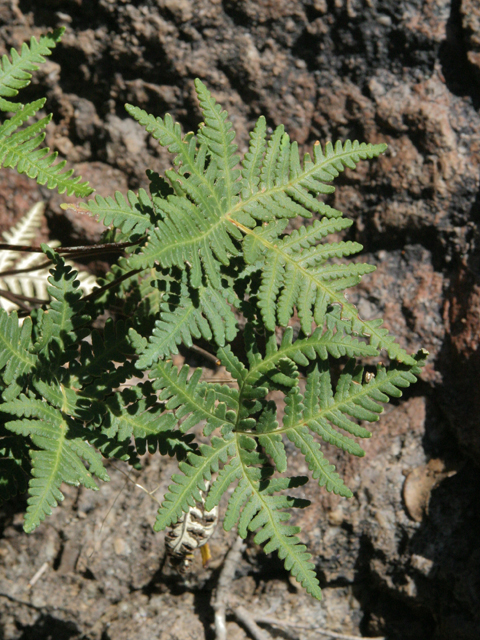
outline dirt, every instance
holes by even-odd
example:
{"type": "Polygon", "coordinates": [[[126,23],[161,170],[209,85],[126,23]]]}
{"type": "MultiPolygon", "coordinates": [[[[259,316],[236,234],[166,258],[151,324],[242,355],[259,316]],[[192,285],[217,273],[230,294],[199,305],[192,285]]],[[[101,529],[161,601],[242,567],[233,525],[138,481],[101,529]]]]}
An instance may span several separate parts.
{"type": "MultiPolygon", "coordinates": [[[[124,111],[126,101],[159,115],[169,112],[189,131],[201,120],[193,88],[194,77],[200,77],[231,116],[241,152],[246,149],[249,130],[262,112],[272,128],[281,123],[305,152],[314,142],[347,138],[388,143],[388,152],[378,160],[345,173],[329,202],[355,221],[349,236],[365,245],[365,257],[379,267],[349,297],[365,319],[384,316],[386,325],[410,351],[426,346],[431,355],[420,383],[386,411],[366,446],[366,458],[353,460],[325,448],[355,494],[348,502],[307,484],[311,507],[297,517],[305,541],[314,555],[325,598],[318,603],[299,591],[275,558],[267,557],[250,541],[231,587],[232,603],[244,605],[254,616],[274,618],[278,624],[262,626],[271,637],[316,638],[319,632],[300,628],[310,625],[346,634],[402,640],[476,640],[480,635],[480,519],[478,508],[480,441],[480,196],[480,21],[477,3],[469,0],[202,0],[3,0],[0,4],[0,54],[56,26],[67,26],[61,45],[38,73],[23,100],[48,96],[47,109],[55,114],[46,141],[103,194],[146,186],[145,169],[166,170],[170,157],[124,111]]],[[[164,537],[151,531],[157,504],[123,475],[125,467],[109,465],[111,480],[95,493],[67,488],[65,501],[33,535],[22,533],[23,498],[2,506],[0,513],[0,638],[6,640],[86,639],[90,640],[214,638],[212,596],[225,554],[234,537],[218,528],[212,540],[213,562],[204,570],[198,557],[189,576],[180,578],[164,563],[164,537]]],[[[9,227],[39,199],[47,201],[47,223],[41,234],[72,244],[97,241],[101,226],[59,208],[62,198],[9,170],[0,171],[0,232],[9,227]]],[[[147,456],[142,473],[129,474],[161,498],[174,467],[172,461],[147,456]]],[[[228,639],[249,638],[246,630],[229,617],[228,639]]],[[[293,471],[306,472],[292,451],[293,471]]]]}

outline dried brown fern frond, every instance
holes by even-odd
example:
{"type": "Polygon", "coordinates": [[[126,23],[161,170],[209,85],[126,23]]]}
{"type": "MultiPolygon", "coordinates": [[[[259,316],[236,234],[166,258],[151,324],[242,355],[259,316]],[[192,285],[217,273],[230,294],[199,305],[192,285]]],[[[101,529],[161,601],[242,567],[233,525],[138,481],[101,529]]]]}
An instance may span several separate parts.
{"type": "MultiPolygon", "coordinates": [[[[31,253],[21,254],[17,251],[7,250],[0,251],[0,308],[5,309],[8,313],[19,308],[21,300],[49,302],[50,298],[47,289],[50,264],[43,253],[31,253]]],[[[33,240],[40,229],[46,205],[42,202],[38,202],[21,218],[15,226],[3,232],[3,240],[12,245],[18,245],[31,246],[33,240]]],[[[86,294],[90,294],[97,283],[96,278],[91,274],[85,271],[79,271],[78,276],[81,290],[86,294]]],[[[49,241],[49,247],[56,248],[61,243],[57,241],[49,241]]],[[[71,267],[74,263],[67,262],[71,267]]]]}

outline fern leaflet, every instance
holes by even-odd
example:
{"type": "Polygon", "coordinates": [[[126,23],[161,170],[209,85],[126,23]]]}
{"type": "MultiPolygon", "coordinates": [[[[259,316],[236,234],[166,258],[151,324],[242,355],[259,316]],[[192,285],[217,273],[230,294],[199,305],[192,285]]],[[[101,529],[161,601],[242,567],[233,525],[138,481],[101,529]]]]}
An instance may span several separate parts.
{"type": "MultiPolygon", "coordinates": [[[[192,290],[184,280],[180,283],[178,293],[171,291],[164,295],[162,301],[159,305],[159,313],[150,337],[148,344],[138,343],[137,352],[140,356],[137,367],[143,369],[151,367],[153,363],[172,354],[178,353],[178,345],[183,344],[188,347],[192,346],[194,339],[203,338],[209,342],[213,340],[217,345],[222,346],[234,339],[237,332],[236,325],[236,320],[228,301],[232,304],[237,303],[230,290],[218,291],[208,286],[202,286],[197,289],[192,290]]],[[[132,339],[136,339],[133,328],[131,331],[132,339]]]]}
{"type": "Polygon", "coordinates": [[[38,42],[33,36],[30,41],[30,46],[24,43],[19,54],[15,49],[11,49],[12,62],[7,55],[3,55],[0,65],[0,110],[14,112],[22,108],[21,104],[12,102],[6,99],[14,97],[18,94],[19,90],[27,86],[30,82],[32,72],[38,69],[37,65],[45,62],[44,56],[49,56],[52,50],[60,40],[65,28],[60,28],[45,36],[41,36],[38,42]]]}
{"type": "Polygon", "coordinates": [[[183,462],[179,465],[182,475],[177,474],[173,478],[175,484],[171,485],[158,512],[154,528],[158,532],[171,524],[176,522],[180,516],[188,511],[189,506],[194,506],[196,502],[201,502],[201,497],[199,491],[205,491],[205,481],[210,481],[212,471],[218,471],[220,462],[225,463],[229,456],[233,455],[235,448],[233,436],[229,436],[224,439],[212,437],[212,445],[200,445],[200,454],[188,453],[188,462],[183,462]]]}
{"type": "Polygon", "coordinates": [[[63,498],[59,488],[62,481],[77,486],[82,483],[86,488],[98,489],[93,479],[92,474],[105,481],[109,479],[103,467],[100,456],[86,443],[84,430],[76,423],[63,416],[61,412],[41,401],[21,395],[19,399],[4,403],[0,406],[3,412],[23,417],[21,420],[12,420],[5,425],[8,430],[20,435],[29,436],[39,450],[30,450],[33,477],[29,484],[30,494],[24,527],[27,532],[33,530],[63,498]],[[82,459],[89,463],[89,471],[85,468],[82,459]]]}
{"type": "Polygon", "coordinates": [[[31,72],[36,70],[45,60],[43,56],[48,56],[59,41],[65,29],[61,28],[37,40],[32,36],[29,45],[23,43],[20,54],[12,48],[11,53],[12,61],[4,54],[0,63],[0,111],[16,112],[0,126],[0,166],[16,168],[19,173],[25,173],[42,185],[46,184],[48,188],[56,188],[58,192],[81,197],[88,196],[93,190],[85,183],[80,183],[80,177],[72,178],[73,170],[64,170],[66,162],[64,161],[54,164],[58,154],[49,152],[47,148],[38,148],[45,136],[42,131],[51,119],[50,115],[15,133],[16,130],[43,107],[45,99],[38,100],[25,106],[7,99],[17,96],[19,90],[30,84],[31,72]]]}
{"type": "Polygon", "coordinates": [[[2,395],[3,399],[12,399],[19,394],[25,382],[24,378],[32,369],[36,362],[36,357],[31,353],[32,341],[31,335],[32,331],[32,322],[30,318],[26,318],[21,327],[16,312],[12,312],[10,316],[2,309],[0,309],[0,371],[4,390],[2,395]]]}

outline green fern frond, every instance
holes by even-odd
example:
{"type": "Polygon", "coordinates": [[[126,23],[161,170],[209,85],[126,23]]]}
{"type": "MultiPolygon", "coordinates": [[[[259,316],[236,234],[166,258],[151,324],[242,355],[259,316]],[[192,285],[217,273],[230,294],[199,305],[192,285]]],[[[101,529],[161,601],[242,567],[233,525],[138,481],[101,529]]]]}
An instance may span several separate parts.
{"type": "Polygon", "coordinates": [[[232,435],[221,439],[216,437],[212,437],[212,445],[201,444],[199,448],[200,453],[188,453],[188,461],[180,463],[179,467],[183,475],[177,474],[173,476],[174,483],[170,487],[158,512],[154,527],[154,531],[160,531],[176,522],[182,514],[187,512],[195,503],[201,501],[200,491],[206,491],[205,481],[211,481],[212,473],[218,471],[220,463],[226,463],[229,457],[233,456],[235,452],[235,441],[232,435]]]}
{"type": "Polygon", "coordinates": [[[233,142],[235,134],[226,111],[222,111],[220,105],[215,102],[206,87],[200,80],[196,78],[195,86],[204,118],[204,122],[199,129],[198,142],[205,145],[217,166],[217,170],[215,178],[218,182],[218,191],[224,201],[223,209],[228,210],[238,201],[237,194],[240,186],[237,182],[241,172],[234,168],[241,158],[235,154],[238,147],[233,142]]]}
{"type": "MultiPolygon", "coordinates": [[[[307,157],[303,169],[298,176],[296,170],[289,168],[289,182],[285,183],[283,170],[279,172],[263,167],[263,181],[260,175],[261,190],[256,192],[244,201],[235,196],[231,201],[230,209],[225,212],[225,201],[218,197],[224,184],[217,168],[203,175],[201,180],[197,175],[181,180],[182,189],[195,201],[187,209],[178,195],[167,198],[171,206],[165,207],[165,219],[153,233],[148,245],[141,254],[133,259],[132,267],[147,267],[157,261],[163,266],[180,265],[187,261],[192,264],[192,282],[198,280],[200,266],[196,252],[205,255],[207,237],[212,246],[207,257],[228,265],[229,256],[237,255],[236,249],[232,250],[228,235],[238,239],[238,230],[254,237],[266,251],[270,246],[267,239],[263,240],[264,227],[255,228],[255,220],[263,221],[298,215],[311,218],[312,212],[306,206],[300,205],[286,194],[289,184],[296,184],[298,189],[305,188],[319,193],[330,192],[333,188],[321,189],[313,177],[317,175],[332,181],[334,174],[339,175],[336,167],[354,164],[362,159],[377,155],[385,149],[385,145],[361,145],[355,143],[343,146],[336,144],[335,152],[327,144],[326,157],[319,150],[315,150],[316,165],[307,157]],[[218,244],[222,227],[228,233],[223,233],[224,249],[218,244]],[[206,204],[204,195],[207,191],[211,196],[211,202],[206,204]],[[178,243],[171,244],[172,233],[177,235],[178,243]],[[273,185],[267,175],[276,176],[273,185]],[[191,190],[187,187],[192,179],[195,183],[191,190]],[[212,178],[210,184],[204,184],[208,177],[212,178]],[[178,228],[181,221],[182,229],[178,228]]],[[[320,210],[325,215],[339,217],[340,213],[311,198],[317,205],[315,211],[320,210]]],[[[129,108],[130,113],[142,123],[148,122],[146,115],[129,108]]],[[[265,153],[265,162],[281,162],[277,156],[272,161],[271,145],[265,153]]],[[[222,132],[224,146],[231,137],[229,127],[225,126],[222,132]]],[[[217,143],[210,142],[214,148],[208,148],[209,140],[202,138],[213,157],[218,150],[217,143]]],[[[189,167],[195,165],[195,147],[190,143],[191,154],[189,167]]],[[[171,172],[166,175],[174,182],[177,174],[171,172]]],[[[203,265],[209,278],[212,273],[203,265]]],[[[248,187],[243,183],[243,192],[248,187]]],[[[340,247],[335,254],[340,256],[340,247]]],[[[197,153],[201,153],[202,146],[197,153]]]]}
{"type": "MultiPolygon", "coordinates": [[[[208,122],[199,133],[198,140],[191,133],[182,138],[179,126],[168,116],[164,120],[150,116],[139,109],[127,105],[127,111],[142,124],[159,142],[177,155],[175,162],[179,172],[170,171],[165,174],[178,194],[169,196],[161,205],[164,220],[159,222],[150,239],[147,261],[152,265],[157,258],[150,258],[150,253],[156,252],[160,244],[166,242],[168,246],[162,266],[183,266],[186,260],[192,265],[191,281],[193,286],[199,286],[202,280],[202,268],[214,287],[219,287],[218,266],[229,264],[229,255],[237,255],[238,251],[230,238],[240,240],[242,235],[225,217],[225,211],[238,198],[235,194],[239,187],[236,183],[240,173],[232,168],[239,161],[234,153],[233,133],[224,113],[213,101],[199,80],[196,85],[208,122]],[[210,163],[206,169],[207,150],[210,155],[210,163]],[[177,237],[175,247],[170,242],[172,237],[177,237]],[[182,195],[187,193],[189,200],[182,195]]],[[[132,258],[132,267],[145,266],[145,258],[132,258]]]]}
{"type": "Polygon", "coordinates": [[[85,183],[80,183],[81,177],[72,177],[73,170],[65,170],[66,160],[55,164],[58,153],[50,153],[48,148],[38,148],[45,138],[43,130],[51,120],[51,116],[44,117],[23,129],[16,131],[41,109],[45,103],[44,98],[24,106],[7,99],[15,97],[19,91],[30,83],[31,73],[37,69],[39,64],[45,62],[44,56],[48,56],[61,38],[64,27],[41,37],[39,41],[32,37],[29,45],[23,44],[20,53],[12,48],[11,52],[12,61],[4,54],[0,63],[0,111],[16,112],[0,126],[0,166],[15,168],[20,173],[24,173],[35,180],[41,185],[46,185],[51,189],[56,188],[59,192],[86,198],[93,190],[85,183]]]}
{"type": "Polygon", "coordinates": [[[240,517],[240,521],[244,520],[242,529],[239,525],[239,533],[242,537],[246,537],[246,529],[257,532],[254,538],[256,544],[266,543],[264,547],[264,553],[270,553],[277,550],[279,558],[284,561],[284,565],[309,594],[316,598],[321,600],[321,592],[318,580],[315,573],[315,566],[310,560],[312,555],[307,552],[306,546],[302,544],[296,534],[300,531],[299,527],[285,524],[291,515],[279,510],[297,506],[301,506],[299,500],[285,496],[274,496],[266,495],[254,481],[250,480],[247,490],[250,495],[240,517]]]}
{"type": "MultiPolygon", "coordinates": [[[[10,118],[5,120],[0,127],[0,139],[8,137],[38,112],[46,104],[46,99],[44,98],[25,105],[21,110],[17,112],[10,118]]],[[[35,124],[39,127],[29,131],[32,133],[34,132],[39,133],[48,125],[48,119],[42,119],[35,124]]],[[[25,140],[31,137],[29,132],[23,136],[21,140],[25,140]]],[[[15,140],[19,140],[18,135],[15,140]]]]}
{"type": "MultiPolygon", "coordinates": [[[[208,423],[203,432],[208,435],[218,428],[223,438],[212,437],[212,446],[201,444],[199,453],[190,453],[180,466],[181,474],[175,476],[159,512],[155,529],[160,530],[172,524],[198,500],[213,472],[218,474],[210,488],[205,504],[207,511],[216,506],[231,484],[236,483],[226,511],[224,526],[228,531],[237,522],[239,534],[244,538],[250,530],[256,532],[255,541],[259,544],[266,542],[265,552],[277,550],[287,567],[310,594],[320,597],[320,591],[310,556],[296,535],[300,529],[284,524],[290,516],[284,509],[305,506],[305,502],[275,493],[298,485],[299,479],[270,477],[274,470],[283,473],[288,467],[283,435],[287,437],[302,453],[314,479],[328,490],[344,497],[353,496],[333,466],[324,457],[315,435],[355,455],[363,455],[363,451],[352,437],[370,437],[370,432],[353,420],[376,421],[383,409],[382,404],[401,393],[401,389],[413,383],[420,368],[397,364],[387,371],[379,366],[376,377],[363,382],[363,369],[352,360],[345,366],[334,389],[327,357],[329,342],[338,336],[338,343],[330,347],[337,357],[351,350],[366,355],[376,355],[376,349],[347,334],[349,324],[341,320],[339,308],[328,311],[326,331],[292,343],[292,330],[287,330],[279,346],[272,334],[267,339],[265,357],[259,351],[252,323],[247,323],[244,332],[248,367],[234,354],[229,346],[219,349],[217,356],[238,385],[238,390],[217,384],[201,383],[199,369],[189,378],[189,368],[185,366],[179,373],[173,365],[160,361],[153,370],[154,388],[160,389],[159,401],[165,403],[165,410],[176,414],[175,421],[185,420],[178,428],[183,432],[204,420],[208,423]],[[291,387],[285,398],[286,408],[282,425],[278,425],[276,404],[265,399],[266,393],[278,383],[291,387]],[[299,391],[295,359],[303,365],[315,361],[308,371],[305,395],[299,391]],[[274,468],[268,468],[268,458],[273,461],[274,468]],[[257,450],[257,442],[264,451],[257,450]]],[[[416,359],[420,365],[424,354],[417,354],[416,359]]]]}
{"type": "Polygon", "coordinates": [[[7,55],[3,55],[0,64],[0,110],[14,112],[22,108],[21,104],[12,102],[5,99],[15,97],[21,89],[27,86],[30,82],[32,76],[30,72],[37,71],[38,65],[45,62],[44,56],[49,56],[63,35],[65,28],[61,28],[53,31],[45,36],[41,36],[38,42],[34,36],[30,41],[30,46],[24,43],[19,54],[14,48],[10,51],[12,60],[10,61],[7,55]]]}
{"type": "MultiPolygon", "coordinates": [[[[296,244],[292,242],[291,237],[266,240],[261,231],[255,239],[262,242],[265,253],[265,260],[262,270],[262,282],[258,295],[263,318],[267,329],[274,330],[276,323],[275,311],[277,311],[278,324],[286,326],[296,305],[304,333],[310,334],[313,321],[318,325],[323,326],[327,307],[330,303],[345,301],[342,294],[337,293],[358,283],[363,275],[371,272],[376,268],[366,264],[325,264],[327,258],[332,257],[340,258],[357,248],[354,243],[336,243],[336,245],[320,245],[304,251],[298,251],[296,244]]],[[[332,226],[339,222],[343,223],[343,219],[332,221],[332,226]]]]}
{"type": "Polygon", "coordinates": [[[166,114],[165,119],[157,118],[134,106],[127,104],[125,107],[130,116],[135,119],[163,146],[176,155],[174,162],[176,166],[184,165],[183,172],[197,173],[200,180],[204,175],[196,171],[194,160],[194,156],[189,149],[191,140],[194,139],[193,133],[188,133],[183,137],[180,125],[174,122],[170,114],[166,114]]]}
{"type": "Polygon", "coordinates": [[[48,148],[38,148],[45,138],[44,133],[39,133],[50,121],[51,115],[17,133],[10,135],[4,135],[0,137],[0,166],[14,168],[21,174],[23,173],[36,180],[38,184],[45,185],[50,189],[56,189],[61,194],[74,195],[78,197],[87,197],[93,190],[86,182],[80,183],[81,177],[72,177],[74,169],[65,170],[66,160],[55,164],[58,154],[57,152],[50,152],[48,148]]]}
{"type": "Polygon", "coordinates": [[[183,344],[188,347],[192,347],[193,339],[203,338],[208,341],[214,340],[218,346],[223,346],[234,339],[237,332],[236,319],[226,299],[232,299],[231,291],[220,292],[208,286],[191,291],[184,283],[178,296],[169,295],[168,301],[162,302],[159,306],[159,316],[155,323],[155,327],[151,333],[148,344],[139,343],[140,347],[137,352],[140,356],[136,366],[140,369],[150,368],[156,361],[169,355],[178,353],[178,345],[183,344]]]}
{"type": "MultiPolygon", "coordinates": [[[[378,365],[376,376],[367,383],[362,382],[364,368],[356,367],[352,360],[347,364],[338,381],[335,393],[333,389],[328,361],[319,361],[308,376],[307,390],[311,399],[305,412],[299,408],[303,401],[298,389],[294,389],[288,402],[297,406],[295,420],[290,419],[278,432],[287,434],[289,430],[306,426],[324,440],[354,455],[363,456],[364,452],[355,441],[339,432],[336,427],[354,436],[363,438],[372,436],[369,431],[355,422],[351,418],[373,422],[377,421],[383,410],[382,403],[388,402],[390,397],[401,397],[401,390],[416,382],[420,367],[410,367],[400,364],[394,364],[388,370],[378,365]]],[[[417,360],[422,355],[417,354],[417,360]]]]}
{"type": "Polygon", "coordinates": [[[326,319],[326,312],[329,305],[338,304],[342,310],[342,318],[350,321],[350,331],[368,339],[373,347],[386,350],[390,358],[414,365],[414,360],[405,350],[400,347],[386,329],[381,329],[382,320],[364,321],[359,317],[357,308],[346,302],[343,291],[357,284],[363,275],[371,272],[376,268],[371,265],[360,263],[348,265],[340,264],[326,265],[322,263],[328,253],[337,257],[348,253],[356,243],[338,243],[331,245],[315,247],[303,252],[291,253],[283,248],[289,244],[289,237],[277,240],[265,240],[263,230],[256,235],[256,240],[265,244],[265,260],[262,272],[262,282],[259,292],[259,304],[266,327],[271,331],[276,327],[276,319],[281,326],[286,326],[296,305],[303,331],[307,334],[311,333],[313,323],[322,327],[326,319]]]}
{"type": "Polygon", "coordinates": [[[106,226],[112,225],[128,235],[133,230],[141,235],[154,224],[155,216],[153,205],[148,195],[144,189],[140,189],[137,195],[130,191],[128,191],[126,200],[119,191],[115,192],[115,198],[109,196],[105,198],[97,194],[94,199],[76,206],[71,204],[62,204],[61,208],[65,210],[72,209],[78,212],[92,215],[106,226]]]}
{"type": "Polygon", "coordinates": [[[24,529],[28,532],[33,530],[64,497],[59,488],[62,482],[76,486],[80,484],[92,489],[99,489],[93,479],[92,474],[105,481],[109,479],[103,466],[101,456],[92,449],[85,440],[85,430],[71,420],[66,419],[59,410],[52,407],[45,402],[22,395],[18,399],[1,404],[2,412],[24,417],[20,420],[12,420],[5,425],[8,430],[16,434],[30,437],[39,450],[30,450],[33,477],[29,484],[29,497],[24,529]],[[89,465],[89,470],[85,468],[83,460],[89,465]]]}
{"type": "Polygon", "coordinates": [[[35,351],[47,353],[46,349],[56,345],[56,353],[63,353],[65,359],[65,350],[70,346],[76,343],[84,333],[84,325],[90,318],[83,314],[84,304],[76,271],[71,267],[52,249],[43,243],[41,246],[45,253],[55,264],[54,268],[50,270],[51,276],[47,279],[50,285],[47,290],[51,298],[50,308],[39,315],[40,319],[39,324],[41,337],[35,346],[35,351]]]}
{"type": "MultiPolygon", "coordinates": [[[[320,240],[351,225],[351,221],[343,219],[340,212],[319,202],[312,194],[330,193],[333,189],[329,184],[345,167],[353,168],[361,160],[377,156],[385,150],[385,145],[369,145],[349,142],[326,145],[324,153],[318,143],[314,146],[313,159],[307,154],[301,166],[297,148],[279,126],[267,144],[264,120],[260,119],[252,135],[250,147],[244,161],[241,176],[234,167],[237,159],[231,126],[202,83],[197,82],[196,86],[206,123],[200,130],[197,139],[192,133],[182,138],[179,127],[168,116],[163,121],[129,105],[128,110],[161,143],[176,153],[177,172],[170,171],[166,174],[176,192],[160,205],[164,219],[159,222],[141,253],[130,259],[131,268],[145,268],[157,263],[164,268],[189,264],[191,284],[200,287],[202,270],[214,288],[220,287],[218,273],[221,265],[226,265],[239,251],[231,242],[244,236],[244,256],[251,265],[262,258],[262,285],[258,296],[267,328],[273,330],[276,323],[275,310],[281,325],[287,325],[296,305],[305,333],[310,333],[312,322],[322,326],[327,306],[333,303],[347,306],[342,291],[356,284],[362,275],[374,270],[370,265],[326,263],[333,258],[340,259],[358,252],[362,246],[352,242],[318,244],[320,240]],[[315,212],[326,217],[307,228],[283,237],[285,226],[281,218],[296,216],[311,217],[315,212]],[[206,153],[211,160],[205,171],[206,153]]],[[[371,340],[412,364],[407,355],[377,331],[371,340]]],[[[355,320],[362,325],[361,335],[372,334],[372,328],[359,320],[357,313],[355,320]]]]}
{"type": "Polygon", "coordinates": [[[305,483],[306,478],[287,478],[265,479],[262,470],[251,466],[252,458],[255,454],[252,450],[255,446],[253,439],[238,434],[235,439],[236,451],[231,461],[223,467],[209,492],[205,506],[207,510],[214,507],[231,482],[239,480],[238,484],[229,501],[223,527],[228,531],[237,521],[239,535],[245,539],[249,531],[257,531],[254,540],[257,544],[267,543],[264,548],[265,553],[276,551],[284,562],[285,566],[310,594],[320,600],[321,592],[315,573],[315,567],[310,561],[311,556],[296,535],[300,531],[299,527],[284,524],[291,516],[281,509],[296,507],[302,508],[308,505],[308,501],[272,494],[276,491],[297,487],[305,483]]]}
{"type": "Polygon", "coordinates": [[[0,504],[19,493],[24,493],[28,487],[28,479],[29,463],[28,448],[24,438],[17,436],[6,430],[3,424],[0,427],[0,504]]]}
{"type": "Polygon", "coordinates": [[[23,129],[19,129],[19,125],[27,121],[27,118],[36,114],[37,108],[41,108],[44,104],[45,100],[40,100],[33,103],[27,104],[21,112],[16,114],[12,119],[6,120],[2,126],[2,142],[5,141],[1,148],[3,152],[3,161],[5,166],[15,166],[14,162],[16,157],[12,150],[23,145],[31,145],[28,148],[32,150],[36,148],[43,139],[43,131],[52,119],[51,115],[41,118],[23,129]]]}
{"type": "MultiPolygon", "coordinates": [[[[223,167],[218,170],[215,161],[211,161],[206,172],[207,147],[204,143],[197,148],[197,139],[190,133],[182,137],[180,127],[167,115],[164,120],[150,116],[140,109],[127,105],[127,111],[143,125],[159,142],[177,155],[174,162],[178,173],[168,170],[165,175],[170,182],[175,193],[162,200],[157,200],[156,206],[163,218],[157,225],[150,238],[148,254],[156,252],[159,244],[167,243],[168,247],[165,261],[157,261],[163,266],[169,267],[175,265],[183,268],[186,262],[191,265],[191,286],[198,287],[202,282],[202,268],[214,287],[220,288],[219,264],[229,264],[229,254],[234,255],[239,254],[230,237],[240,241],[242,234],[233,225],[223,222],[226,196],[222,175],[223,167]],[[175,237],[175,247],[170,241],[175,237]],[[218,177],[218,185],[214,180],[218,177]]],[[[152,266],[156,259],[134,257],[130,260],[132,268],[145,268],[147,262],[152,266]]],[[[223,125],[224,142],[229,136],[229,126],[223,125]]]]}
{"type": "Polygon", "coordinates": [[[365,264],[339,264],[330,262],[358,253],[362,246],[353,242],[321,243],[322,239],[352,225],[338,211],[317,200],[316,195],[333,192],[330,182],[346,167],[354,168],[359,161],[379,156],[387,146],[353,142],[326,144],[324,151],[317,142],[313,150],[313,158],[307,153],[301,164],[297,145],[290,142],[282,127],[277,128],[267,143],[265,121],[261,117],[252,133],[249,149],[243,161],[240,176],[234,165],[237,159],[231,126],[202,83],[197,82],[196,86],[203,112],[208,123],[201,127],[197,137],[190,133],[183,137],[179,126],[167,115],[164,120],[150,116],[138,108],[127,106],[127,110],[163,145],[176,154],[175,169],[165,174],[175,192],[159,204],[162,216],[145,247],[129,261],[131,268],[147,268],[157,264],[164,268],[189,266],[190,282],[193,287],[200,287],[203,273],[213,288],[220,289],[219,269],[238,254],[238,241],[243,238],[243,251],[248,264],[261,271],[262,282],[258,297],[265,326],[273,332],[277,320],[282,327],[287,325],[296,307],[304,331],[308,336],[314,323],[323,326],[328,305],[337,304],[342,308],[342,317],[351,323],[351,332],[369,339],[374,348],[385,349],[391,358],[413,365],[414,361],[376,321],[361,321],[355,308],[346,302],[343,291],[358,283],[362,276],[375,268],[365,264]],[[308,227],[284,236],[286,218],[297,216],[308,218],[315,214],[325,216],[308,227]]]}
{"type": "MultiPolygon", "coordinates": [[[[159,400],[165,403],[165,409],[175,411],[177,420],[183,420],[179,427],[180,431],[184,433],[202,421],[207,421],[204,430],[205,435],[209,435],[215,430],[230,427],[230,431],[234,426],[234,417],[228,405],[223,402],[216,404],[216,395],[214,389],[200,382],[201,369],[196,369],[192,376],[188,378],[190,369],[187,365],[183,366],[179,372],[172,363],[161,361],[152,369],[151,376],[154,380],[152,385],[156,390],[160,390],[159,400]]],[[[224,400],[230,401],[229,396],[225,396],[224,400]]]]}
{"type": "Polygon", "coordinates": [[[309,360],[313,360],[317,357],[324,360],[330,355],[336,358],[344,356],[353,357],[370,357],[378,355],[378,351],[372,346],[340,330],[334,331],[334,323],[329,324],[333,317],[329,313],[326,318],[328,328],[324,331],[320,328],[316,329],[310,337],[301,339],[292,342],[293,330],[287,326],[278,350],[267,352],[266,360],[271,359],[273,361],[280,357],[288,357],[294,360],[298,365],[307,365],[309,360]]]}
{"type": "Polygon", "coordinates": [[[24,383],[24,378],[33,368],[36,363],[36,357],[31,353],[32,347],[32,322],[30,318],[26,318],[21,327],[16,312],[9,315],[2,309],[0,309],[0,372],[4,390],[2,396],[5,400],[12,399],[20,393],[24,383]]]}

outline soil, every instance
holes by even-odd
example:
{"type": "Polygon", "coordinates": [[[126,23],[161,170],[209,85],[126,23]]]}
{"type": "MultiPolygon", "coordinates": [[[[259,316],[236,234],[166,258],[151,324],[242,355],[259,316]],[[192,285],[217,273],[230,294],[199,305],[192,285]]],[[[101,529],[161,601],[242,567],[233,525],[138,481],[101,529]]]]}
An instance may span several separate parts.
{"type": "MultiPolygon", "coordinates": [[[[358,636],[380,636],[393,640],[477,640],[480,636],[480,517],[479,513],[480,405],[480,7],[473,0],[44,0],[0,0],[0,55],[57,26],[67,26],[62,42],[37,73],[22,100],[48,96],[47,109],[54,114],[46,141],[103,195],[147,186],[145,169],[166,170],[170,156],[124,112],[125,101],[158,115],[171,114],[189,131],[201,120],[192,85],[200,76],[232,118],[242,153],[256,118],[263,112],[271,128],[281,123],[305,152],[317,140],[356,139],[390,145],[383,158],[344,174],[329,202],[355,221],[349,237],[363,243],[365,258],[379,267],[349,296],[365,319],[383,316],[388,328],[410,352],[424,346],[431,354],[421,381],[398,402],[389,406],[366,446],[366,458],[355,460],[326,449],[355,495],[348,502],[307,484],[312,506],[296,518],[314,558],[325,597],[318,603],[291,582],[276,558],[266,556],[250,540],[231,586],[232,605],[242,605],[254,616],[277,621],[262,627],[271,638],[317,638],[321,628],[358,636]]],[[[191,574],[178,577],[165,562],[164,537],[151,531],[157,504],[125,476],[126,467],[106,463],[112,480],[95,493],[65,487],[66,500],[31,536],[22,532],[23,497],[5,504],[0,510],[0,640],[213,639],[213,593],[223,561],[234,536],[217,528],[211,543],[213,558],[207,569],[197,557],[191,574]]],[[[102,226],[58,207],[66,199],[5,168],[0,173],[0,232],[6,230],[38,200],[47,202],[47,224],[41,234],[68,244],[95,242],[102,226]]],[[[161,497],[175,468],[172,461],[148,455],[140,472],[129,472],[131,478],[161,497]]],[[[228,618],[228,639],[251,637],[233,618],[228,618]]],[[[291,451],[294,471],[306,472],[291,451]]]]}

